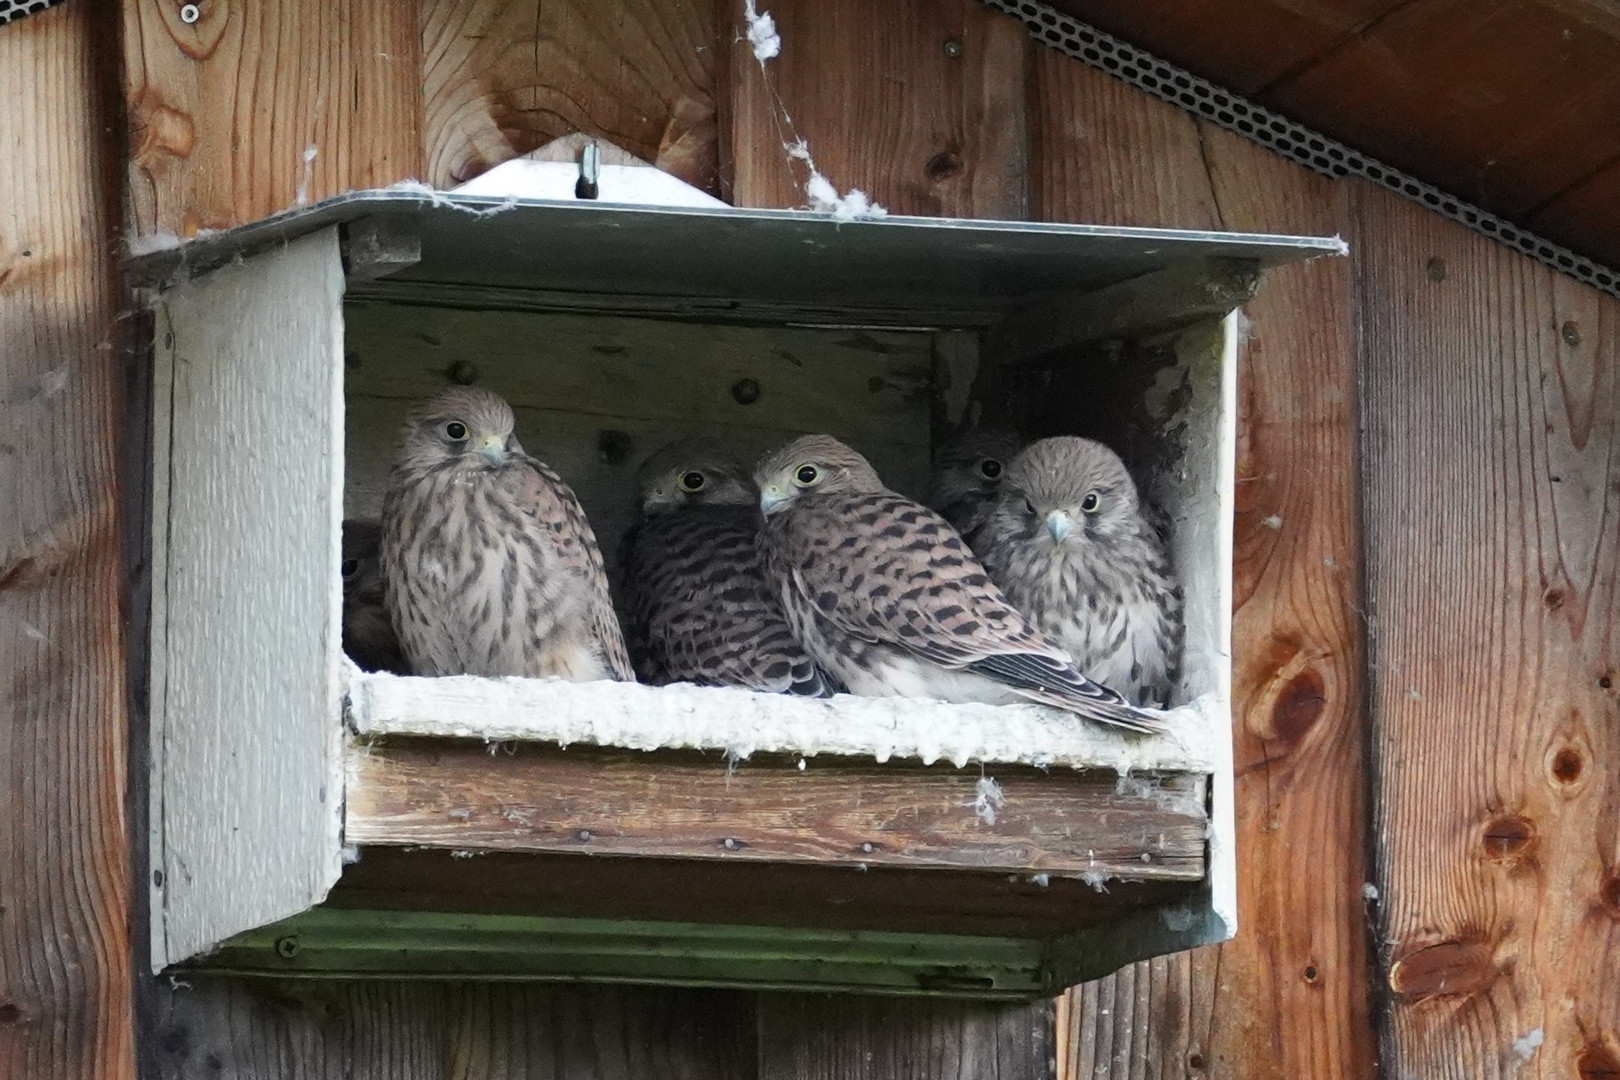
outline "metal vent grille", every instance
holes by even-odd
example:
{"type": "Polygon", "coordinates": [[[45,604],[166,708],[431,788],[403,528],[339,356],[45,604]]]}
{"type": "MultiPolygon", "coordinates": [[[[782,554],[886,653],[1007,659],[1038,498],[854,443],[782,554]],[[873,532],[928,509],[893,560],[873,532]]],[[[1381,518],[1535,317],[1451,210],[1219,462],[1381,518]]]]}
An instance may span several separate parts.
{"type": "Polygon", "coordinates": [[[0,0],[0,26],[27,16],[43,12],[61,0],[0,0]]]}
{"type": "Polygon", "coordinates": [[[1258,143],[1302,165],[1327,175],[1362,177],[1406,197],[1613,296],[1620,297],[1620,273],[1569,250],[1232,93],[1035,0],[981,0],[987,6],[1018,17],[1041,43],[1108,73],[1152,95],[1258,143]]]}

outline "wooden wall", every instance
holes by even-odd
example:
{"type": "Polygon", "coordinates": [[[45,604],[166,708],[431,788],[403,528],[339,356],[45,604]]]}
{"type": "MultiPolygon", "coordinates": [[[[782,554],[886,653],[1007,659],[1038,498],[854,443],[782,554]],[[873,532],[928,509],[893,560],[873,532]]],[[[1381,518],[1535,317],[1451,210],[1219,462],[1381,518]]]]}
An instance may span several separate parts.
{"type": "MultiPolygon", "coordinates": [[[[827,175],[901,212],[1345,234],[1353,257],[1277,273],[1253,308],[1242,378],[1235,620],[1242,932],[1234,943],[1140,965],[1066,995],[1055,1010],[651,990],[373,984],[300,990],[225,982],[145,985],[144,1048],[156,1075],[245,1078],[438,1077],[1127,1078],[1598,1077],[1620,1076],[1620,597],[1619,305],[1366,184],[1320,178],[1030,42],[1017,24],[968,0],[778,0],[769,4],[786,43],[767,84],[737,33],[731,0],[288,0],[262,5],[216,0],[193,27],[156,0],[123,0],[131,207],[140,233],[222,227],[349,188],[416,176],[444,186],[576,128],[599,134],[743,205],[799,203],[768,105],[778,94],[827,175]]],[[[87,737],[116,730],[110,638],[74,677],[87,737]]],[[[81,410],[63,430],[77,453],[105,436],[81,410]]],[[[111,479],[95,471],[63,491],[94,503],[111,479]]],[[[111,618],[73,593],[47,609],[111,618]]],[[[122,939],[106,929],[94,948],[116,970],[122,939]]],[[[56,926],[110,926],[105,909],[94,910],[56,926]]],[[[105,1076],[124,1076],[117,1042],[104,1045],[105,1076]]],[[[34,624],[0,606],[0,634],[34,624]]],[[[74,747],[116,776],[118,756],[74,747]]],[[[81,1037],[65,1019],[52,1044],[81,1037]]]]}
{"type": "Polygon", "coordinates": [[[0,674],[0,1077],[33,1080],[129,1076],[134,1065],[129,918],[132,878],[125,809],[127,701],[121,596],[124,579],[117,472],[126,365],[115,320],[119,303],[113,259],[119,185],[116,29],[94,5],[75,2],[0,28],[0,337],[0,674]]]}

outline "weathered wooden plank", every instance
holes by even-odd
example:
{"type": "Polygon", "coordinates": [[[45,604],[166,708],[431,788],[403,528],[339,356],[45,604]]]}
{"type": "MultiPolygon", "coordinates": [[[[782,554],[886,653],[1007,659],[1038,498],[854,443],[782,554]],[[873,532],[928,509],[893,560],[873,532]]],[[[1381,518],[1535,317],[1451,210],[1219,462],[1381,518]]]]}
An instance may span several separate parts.
{"type": "Polygon", "coordinates": [[[1097,874],[1139,880],[1200,880],[1204,875],[1205,792],[1201,776],[1136,777],[1120,785],[1112,773],[1001,767],[985,770],[817,759],[800,770],[792,760],[759,760],[729,766],[721,755],[622,752],[518,745],[492,756],[482,744],[398,742],[356,748],[349,756],[345,837],[349,843],[430,846],[476,851],[589,852],[603,855],[969,869],[1015,873],[1097,874]],[[1000,788],[994,801],[979,788],[987,776],[1000,788]]]}
{"type": "Polygon", "coordinates": [[[303,0],[272,4],[203,3],[196,23],[184,23],[179,4],[122,0],[127,105],[130,117],[129,190],[133,210],[132,233],[194,235],[198,230],[230,227],[355,188],[376,187],[419,175],[422,171],[420,37],[415,6],[386,0],[303,0]]]}
{"type": "Polygon", "coordinates": [[[155,590],[164,598],[152,625],[151,741],[160,766],[152,778],[152,810],[159,816],[153,842],[152,965],[159,970],[237,932],[296,913],[320,899],[338,875],[341,810],[339,589],[332,570],[338,564],[341,474],[341,275],[336,230],[328,230],[190,282],[164,295],[154,394],[172,403],[154,437],[164,444],[161,513],[154,515],[155,590]]]}
{"type": "Polygon", "coordinates": [[[1391,998],[1385,1020],[1386,1060],[1398,1075],[1450,1078],[1522,1075],[1603,1077],[1620,1067],[1620,703],[1620,304],[1377,189],[1357,189],[1355,245],[1362,252],[1359,320],[1364,346],[1368,600],[1374,622],[1377,930],[1391,998]]]}
{"type": "MultiPolygon", "coordinates": [[[[1356,610],[1355,366],[1349,337],[1347,264],[1319,263],[1272,274],[1251,306],[1239,380],[1238,500],[1235,543],[1234,671],[1240,935],[1227,945],[1139,965],[1071,993],[1063,1076],[1132,1078],[1182,1073],[1236,1077],[1369,1076],[1373,1057],[1361,922],[1361,649],[1356,610]],[[1299,882],[1312,882],[1311,903],[1300,902],[1299,882]],[[1273,1051],[1252,1053],[1268,1039],[1273,1051]]],[[[1036,61],[1035,128],[1042,151],[1033,163],[1040,218],[1329,234],[1346,227],[1342,197],[1330,183],[1221,131],[1203,129],[1170,107],[1123,90],[1107,76],[1047,52],[1036,61]]]]}
{"type": "Polygon", "coordinates": [[[1024,96],[1025,68],[1031,45],[1022,24],[971,0],[927,0],[875,9],[867,3],[789,0],[767,5],[782,38],[782,53],[761,67],[740,32],[741,4],[732,6],[737,32],[725,35],[731,82],[730,196],[735,205],[793,207],[807,204],[804,165],[787,157],[783,144],[803,137],[818,167],[841,192],[857,187],[896,214],[1018,219],[1027,216],[1027,145],[1024,96]],[[793,124],[782,123],[784,108],[793,124]]]}
{"type": "Polygon", "coordinates": [[[0,774],[0,1076],[48,1080],[133,1078],[130,840],[125,810],[128,710],[121,611],[123,556],[117,471],[125,359],[115,318],[119,300],[112,257],[118,207],[107,180],[118,170],[116,58],[107,45],[115,29],[97,4],[67,4],[0,28],[0,189],[7,192],[0,216],[0,506],[0,774]]]}
{"type": "Polygon", "coordinates": [[[790,926],[848,930],[865,929],[1042,940],[1104,923],[1128,912],[1178,903],[1199,890],[1186,881],[1108,881],[1101,890],[1083,879],[1058,875],[914,869],[881,865],[803,865],[752,861],[596,858],[582,850],[556,855],[483,851],[475,859],[455,850],[362,846],[329,897],[326,906],[375,910],[427,911],[790,926]]]}
{"type": "Polygon", "coordinates": [[[195,977],[172,990],[156,1018],[154,1034],[155,1077],[171,1080],[208,1076],[224,1080],[269,1080],[294,1075],[304,1080],[752,1080],[756,1076],[754,995],[739,992],[692,990],[673,992],[638,988],[409,982],[277,983],[195,977]]]}
{"type": "Polygon", "coordinates": [[[718,25],[712,0],[638,0],[609,4],[583,0],[428,0],[420,5],[428,182],[448,188],[576,130],[597,135],[698,187],[715,192],[718,175],[715,79],[724,54],[716,37],[718,25]]]}
{"type": "Polygon", "coordinates": [[[806,1077],[827,1080],[1044,1080],[1053,1076],[1054,1028],[1050,1004],[1023,1007],[803,995],[763,995],[759,1000],[759,1080],[794,1080],[806,1077]]]}

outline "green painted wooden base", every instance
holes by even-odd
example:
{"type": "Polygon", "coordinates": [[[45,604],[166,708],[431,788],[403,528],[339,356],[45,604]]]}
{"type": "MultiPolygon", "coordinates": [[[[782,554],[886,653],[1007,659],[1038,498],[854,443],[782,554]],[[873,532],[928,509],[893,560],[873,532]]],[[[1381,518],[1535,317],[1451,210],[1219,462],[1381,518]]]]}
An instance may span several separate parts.
{"type": "Polygon", "coordinates": [[[503,915],[453,914],[318,908],[287,920],[236,936],[190,968],[240,975],[297,978],[473,979],[519,981],[578,981],[844,992],[1019,1000],[1050,995],[1058,990],[1041,941],[989,937],[503,915]]]}

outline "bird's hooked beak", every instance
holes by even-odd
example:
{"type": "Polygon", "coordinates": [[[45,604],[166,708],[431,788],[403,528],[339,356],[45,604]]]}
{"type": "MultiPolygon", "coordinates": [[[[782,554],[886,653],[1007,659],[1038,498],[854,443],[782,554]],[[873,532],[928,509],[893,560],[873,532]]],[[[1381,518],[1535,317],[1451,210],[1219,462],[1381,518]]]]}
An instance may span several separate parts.
{"type": "Polygon", "coordinates": [[[790,496],[777,485],[768,485],[761,490],[760,497],[760,507],[762,514],[769,515],[789,501],[790,496]]]}
{"type": "Polygon", "coordinates": [[[1045,517],[1045,527],[1055,542],[1062,542],[1073,526],[1073,519],[1067,512],[1060,510],[1054,510],[1045,517]]]}
{"type": "Polygon", "coordinates": [[[506,439],[491,434],[483,439],[474,447],[474,451],[490,465],[497,466],[503,463],[506,457],[506,439]]]}

